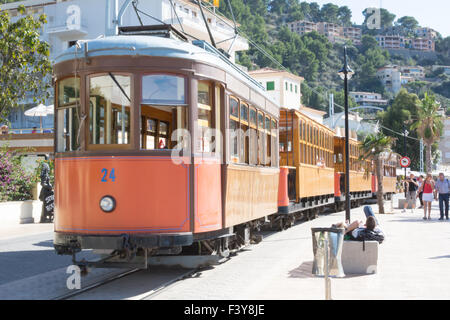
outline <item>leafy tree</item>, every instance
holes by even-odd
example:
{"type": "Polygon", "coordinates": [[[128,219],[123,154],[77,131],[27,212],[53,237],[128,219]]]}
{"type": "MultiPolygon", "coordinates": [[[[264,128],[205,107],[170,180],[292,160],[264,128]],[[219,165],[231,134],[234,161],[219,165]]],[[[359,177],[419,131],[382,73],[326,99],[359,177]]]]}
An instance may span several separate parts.
{"type": "Polygon", "coordinates": [[[338,13],[338,17],[341,23],[345,26],[351,26],[352,24],[351,20],[352,16],[352,12],[347,6],[343,6],[339,8],[338,13]]]}
{"type": "Polygon", "coordinates": [[[396,24],[401,26],[402,27],[404,31],[404,35],[410,35],[408,36],[414,35],[414,32],[417,27],[419,27],[419,22],[413,17],[409,16],[405,16],[401,18],[399,18],[396,23],[396,24]]]}
{"type": "MultiPolygon", "coordinates": [[[[0,92],[0,122],[4,122],[12,108],[17,107],[20,101],[30,94],[34,96],[35,101],[44,102],[49,97],[51,65],[49,58],[49,45],[45,42],[40,40],[40,32],[43,25],[46,21],[45,15],[41,15],[37,20],[31,14],[20,18],[16,22],[12,22],[7,11],[0,11],[0,86],[2,89],[0,92]]],[[[21,5],[18,9],[20,14],[24,15],[25,11],[25,7],[21,5]]]]}
{"type": "MultiPolygon", "coordinates": [[[[405,89],[403,87],[397,95],[392,103],[385,112],[379,112],[378,117],[383,127],[383,133],[387,135],[392,135],[394,133],[384,128],[389,128],[389,129],[399,133],[403,133],[404,129],[408,130],[410,132],[409,137],[418,138],[416,131],[411,128],[411,119],[417,118],[418,108],[420,101],[417,95],[410,93],[405,89]]],[[[406,155],[404,150],[403,142],[395,145],[394,147],[394,151],[399,154],[405,155],[411,158],[412,164],[411,166],[413,170],[419,170],[420,165],[420,153],[419,142],[415,140],[407,138],[406,141],[406,155]]],[[[399,138],[403,139],[401,136],[399,138]]]]}
{"type": "Polygon", "coordinates": [[[450,98],[450,80],[446,80],[439,85],[435,87],[434,88],[433,90],[437,93],[438,93],[448,98],[450,98]]]}
{"type": "Polygon", "coordinates": [[[320,11],[320,13],[322,21],[333,23],[339,23],[339,16],[338,18],[339,10],[339,6],[336,5],[331,3],[328,3],[323,5],[320,11]]]}
{"type": "Polygon", "coordinates": [[[432,172],[432,145],[438,142],[443,132],[443,121],[442,116],[438,113],[439,105],[436,101],[435,97],[425,92],[425,97],[421,101],[419,105],[417,117],[414,123],[410,129],[416,130],[419,135],[423,140],[426,147],[426,169],[428,173],[432,172]]]}
{"type": "Polygon", "coordinates": [[[383,170],[384,160],[390,158],[392,151],[392,147],[395,143],[395,139],[389,136],[384,135],[381,131],[377,134],[369,134],[364,140],[361,144],[361,148],[362,154],[360,160],[364,160],[368,159],[373,160],[375,164],[375,169],[377,178],[378,188],[377,195],[377,199],[380,215],[385,213],[384,207],[384,203],[383,176],[384,178],[383,170]]]}

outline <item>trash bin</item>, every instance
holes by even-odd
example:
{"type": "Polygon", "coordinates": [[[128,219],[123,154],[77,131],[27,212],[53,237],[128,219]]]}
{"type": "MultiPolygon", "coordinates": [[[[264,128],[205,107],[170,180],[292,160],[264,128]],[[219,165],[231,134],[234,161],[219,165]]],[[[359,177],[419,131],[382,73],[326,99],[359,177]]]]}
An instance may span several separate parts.
{"type": "Polygon", "coordinates": [[[332,276],[340,278],[345,277],[341,259],[345,229],[335,228],[312,228],[313,249],[314,259],[312,273],[318,276],[325,276],[326,264],[326,256],[328,252],[328,264],[329,276],[332,276]]]}

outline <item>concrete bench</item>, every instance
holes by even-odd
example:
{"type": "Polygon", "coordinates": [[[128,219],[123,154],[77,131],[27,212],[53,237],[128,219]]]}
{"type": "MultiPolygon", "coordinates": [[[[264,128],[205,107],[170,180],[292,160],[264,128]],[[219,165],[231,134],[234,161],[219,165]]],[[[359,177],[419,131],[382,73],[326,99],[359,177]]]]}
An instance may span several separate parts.
{"type": "Polygon", "coordinates": [[[373,274],[377,273],[378,252],[378,248],[379,244],[377,241],[368,241],[364,242],[356,241],[344,241],[342,252],[342,263],[345,274],[373,274]]]}

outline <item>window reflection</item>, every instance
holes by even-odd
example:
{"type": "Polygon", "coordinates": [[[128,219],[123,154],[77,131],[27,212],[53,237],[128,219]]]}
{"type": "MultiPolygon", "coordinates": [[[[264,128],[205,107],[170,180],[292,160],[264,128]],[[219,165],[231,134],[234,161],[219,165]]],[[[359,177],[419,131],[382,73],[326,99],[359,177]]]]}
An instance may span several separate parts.
{"type": "Polygon", "coordinates": [[[90,77],[90,109],[89,113],[90,121],[90,144],[98,145],[107,144],[130,144],[130,106],[131,102],[130,93],[130,77],[110,74],[104,76],[90,77]]]}
{"type": "Polygon", "coordinates": [[[142,102],[145,104],[176,105],[185,105],[185,78],[171,75],[148,75],[142,77],[142,102]]]}
{"type": "Polygon", "coordinates": [[[80,145],[79,140],[79,130],[81,118],[80,111],[80,78],[71,77],[59,81],[57,85],[57,121],[56,152],[62,152],[75,151],[79,149],[80,145]]]}

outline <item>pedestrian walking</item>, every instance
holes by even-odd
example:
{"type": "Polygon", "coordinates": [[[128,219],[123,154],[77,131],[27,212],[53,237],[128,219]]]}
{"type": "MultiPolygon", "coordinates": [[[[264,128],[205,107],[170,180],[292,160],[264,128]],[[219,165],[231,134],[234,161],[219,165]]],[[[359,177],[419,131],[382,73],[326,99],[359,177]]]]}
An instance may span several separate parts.
{"type": "MultiPolygon", "coordinates": [[[[420,202],[420,206],[419,209],[422,209],[423,207],[423,198],[422,200],[423,194],[423,190],[422,192],[418,192],[418,196],[416,197],[418,197],[420,202]]],[[[423,175],[420,175],[418,179],[419,189],[420,191],[420,188],[424,181],[424,179],[423,175]]]]}
{"type": "Polygon", "coordinates": [[[414,174],[410,174],[409,178],[405,180],[406,196],[406,200],[404,206],[404,208],[402,212],[406,212],[406,210],[409,204],[411,204],[411,211],[413,214],[416,206],[416,194],[419,187],[419,185],[416,179],[415,178],[414,174]]]}
{"type": "Polygon", "coordinates": [[[440,218],[439,220],[444,220],[444,213],[447,220],[449,220],[449,195],[450,183],[448,179],[446,179],[444,174],[440,173],[435,185],[436,195],[435,199],[438,200],[439,198],[440,218]],[[445,207],[445,212],[444,209],[444,205],[445,207]]]}
{"type": "Polygon", "coordinates": [[[427,218],[427,209],[428,211],[428,220],[431,220],[431,208],[434,197],[435,185],[434,181],[431,174],[427,174],[427,176],[424,182],[421,186],[418,193],[423,192],[423,196],[422,197],[424,204],[423,209],[424,207],[424,215],[423,219],[426,220],[427,218]]]}

